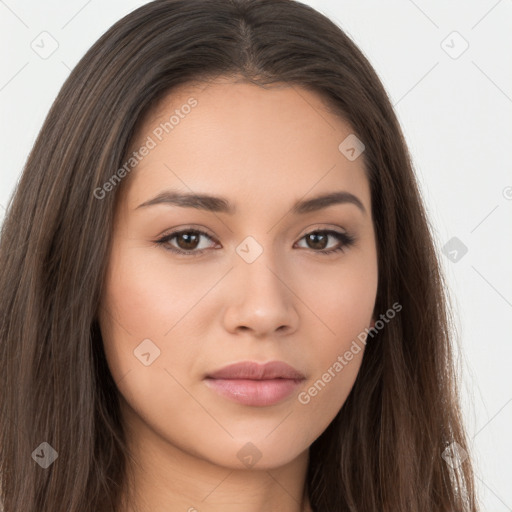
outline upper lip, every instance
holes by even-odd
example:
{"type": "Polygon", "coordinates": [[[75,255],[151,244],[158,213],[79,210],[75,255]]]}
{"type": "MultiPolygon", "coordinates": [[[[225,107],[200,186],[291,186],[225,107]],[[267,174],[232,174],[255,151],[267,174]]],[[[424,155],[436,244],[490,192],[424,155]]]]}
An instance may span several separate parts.
{"type": "Polygon", "coordinates": [[[221,379],[241,379],[260,380],[277,379],[279,378],[286,379],[301,380],[306,378],[301,372],[289,365],[281,361],[273,361],[263,364],[256,362],[248,361],[232,364],[224,367],[214,372],[207,374],[206,378],[221,379]]]}

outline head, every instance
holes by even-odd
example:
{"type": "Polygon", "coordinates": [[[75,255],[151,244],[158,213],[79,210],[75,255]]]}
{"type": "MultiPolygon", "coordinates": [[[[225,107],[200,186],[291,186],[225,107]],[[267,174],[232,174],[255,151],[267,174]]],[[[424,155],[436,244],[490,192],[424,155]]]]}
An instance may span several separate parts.
{"type": "Polygon", "coordinates": [[[125,417],[140,438],[148,428],[183,450],[227,467],[244,467],[238,453],[250,442],[260,452],[259,469],[284,465],[308,450],[341,409],[356,379],[365,348],[361,334],[371,326],[378,284],[377,252],[372,218],[370,190],[362,158],[351,161],[339,149],[340,142],[350,137],[353,128],[324,106],[316,94],[298,87],[282,85],[264,87],[219,77],[208,84],[187,85],[174,91],[144,119],[129,154],[134,154],[147,143],[152,148],[130,174],[119,197],[108,268],[99,310],[99,324],[109,367],[122,392],[125,417]],[[204,379],[227,365],[246,361],[262,363],[281,360],[298,370],[305,377],[284,401],[261,404],[246,393],[234,401],[212,391],[204,379]],[[222,197],[211,209],[192,207],[192,199],[180,206],[169,199],[170,191],[222,197]],[[189,103],[195,105],[166,138],[159,139],[160,127],[173,113],[189,103]],[[322,377],[332,366],[339,370],[322,383],[322,377]],[[149,354],[142,363],[133,353],[149,354]],[[352,348],[353,352],[345,362],[342,356],[352,348]]]}
{"type": "Polygon", "coordinates": [[[470,459],[452,471],[440,454],[453,441],[467,449],[452,367],[449,320],[439,262],[403,135],[384,88],[364,55],[338,27],[311,8],[297,2],[278,0],[249,1],[159,0],[143,6],[119,21],[93,45],[65,82],[39,134],[7,212],[1,239],[0,371],[8,393],[0,399],[6,419],[0,427],[2,486],[6,510],[52,510],[65,503],[67,510],[85,510],[83,504],[114,510],[127,485],[129,458],[137,453],[133,439],[142,432],[157,434],[170,445],[226,468],[243,468],[243,449],[258,452],[258,468],[273,469],[301,456],[308,456],[307,493],[316,510],[475,510],[470,459]],[[228,364],[246,361],[284,361],[303,376],[287,397],[270,405],[240,403],[214,391],[210,375],[228,364]],[[60,454],[48,473],[26,456],[46,440],[60,454]],[[182,199],[179,206],[176,194],[209,195],[222,199],[182,199]]]}

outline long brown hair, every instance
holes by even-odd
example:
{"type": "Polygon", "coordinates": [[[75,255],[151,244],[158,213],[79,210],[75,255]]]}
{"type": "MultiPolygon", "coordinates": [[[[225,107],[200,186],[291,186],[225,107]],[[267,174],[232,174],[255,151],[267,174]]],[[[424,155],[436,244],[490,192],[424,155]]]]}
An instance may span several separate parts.
{"type": "Polygon", "coordinates": [[[47,117],[30,154],[6,214],[0,241],[0,378],[2,383],[0,437],[1,498],[5,512],[117,511],[126,480],[127,449],[119,412],[118,392],[105,360],[97,313],[108,258],[118,187],[100,200],[93,192],[106,183],[123,163],[142,116],[177,85],[219,76],[236,76],[261,85],[281,82],[315,91],[348,123],[366,147],[363,156],[371,189],[372,211],[377,239],[379,280],[375,312],[384,312],[396,301],[403,307],[399,315],[368,342],[354,388],[335,419],[311,447],[306,489],[315,512],[440,512],[477,510],[470,457],[449,465],[442,456],[453,443],[469,451],[459,407],[449,303],[435,245],[402,131],[382,84],[367,59],[339,27],[312,8],[292,0],[158,0],[142,6],[116,23],[91,47],[66,80],[47,117]],[[52,453],[48,443],[59,456],[46,470],[36,463],[37,456],[49,457],[52,453]]]}

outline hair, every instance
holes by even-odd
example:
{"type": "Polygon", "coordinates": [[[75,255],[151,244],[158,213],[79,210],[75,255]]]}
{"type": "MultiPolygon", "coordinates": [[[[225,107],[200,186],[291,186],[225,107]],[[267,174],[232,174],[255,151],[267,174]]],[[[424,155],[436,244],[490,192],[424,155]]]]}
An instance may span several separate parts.
{"type": "Polygon", "coordinates": [[[0,496],[5,512],[118,511],[127,482],[128,451],[119,408],[119,393],[106,362],[97,315],[110,251],[115,210],[120,186],[100,200],[94,194],[123,163],[143,117],[178,85],[229,77],[262,86],[279,83],[308,89],[320,96],[366,146],[362,157],[371,192],[372,214],[376,235],[379,280],[374,312],[384,312],[397,301],[403,310],[368,342],[354,386],[336,417],[310,448],[306,488],[314,512],[412,512],[477,511],[471,457],[452,468],[441,456],[453,441],[469,452],[460,407],[449,295],[403,133],[383,85],[366,57],[337,25],[311,7],[292,0],[157,0],[142,6],[115,23],[85,54],[63,85],[42,126],[7,209],[0,242],[0,378],[2,383],[0,437],[0,496]],[[35,463],[34,452],[45,441],[57,451],[58,459],[46,470],[35,463]]]}

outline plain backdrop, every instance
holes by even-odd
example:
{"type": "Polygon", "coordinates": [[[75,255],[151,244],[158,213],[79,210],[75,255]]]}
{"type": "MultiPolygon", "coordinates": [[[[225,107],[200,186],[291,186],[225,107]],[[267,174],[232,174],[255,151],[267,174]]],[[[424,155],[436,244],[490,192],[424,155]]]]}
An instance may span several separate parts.
{"type": "MultiPolygon", "coordinates": [[[[463,406],[477,473],[477,482],[483,510],[495,512],[512,511],[512,366],[512,171],[511,167],[512,123],[512,0],[456,1],[395,0],[391,1],[308,0],[304,2],[327,15],[347,33],[365,54],[378,73],[393,103],[409,145],[442,258],[457,319],[458,338],[461,348],[463,406]]],[[[50,107],[70,71],[89,48],[114,22],[146,2],[139,0],[70,0],[66,2],[25,0],[0,0],[0,118],[0,222],[32,145],[50,107]],[[35,50],[42,37],[47,51],[54,50],[51,55],[42,55],[35,50]]]]}

